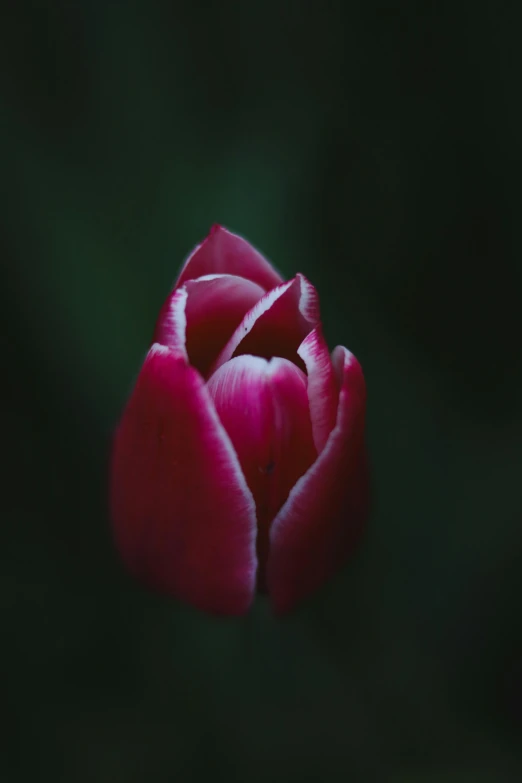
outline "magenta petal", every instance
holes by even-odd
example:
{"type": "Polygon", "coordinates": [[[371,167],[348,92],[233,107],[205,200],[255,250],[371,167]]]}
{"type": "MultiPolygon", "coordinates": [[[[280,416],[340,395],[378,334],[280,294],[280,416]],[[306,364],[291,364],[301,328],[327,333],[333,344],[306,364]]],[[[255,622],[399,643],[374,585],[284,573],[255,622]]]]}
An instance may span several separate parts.
{"type": "Polygon", "coordinates": [[[208,387],[220,418],[234,446],[247,482],[255,500],[258,529],[258,553],[260,571],[266,561],[268,544],[268,531],[271,523],[298,479],[312,464],[317,455],[313,442],[308,404],[306,376],[299,368],[285,359],[275,358],[268,362],[262,358],[243,354],[222,365],[209,380],[208,387]]]}
{"type": "Polygon", "coordinates": [[[188,292],[185,286],[173,291],[162,306],[155,328],[153,342],[170,348],[175,352],[183,354],[186,359],[188,359],[186,344],[186,330],[187,326],[186,309],[188,297],[188,292]]]}
{"type": "Polygon", "coordinates": [[[206,238],[192,253],[185,262],[175,287],[181,286],[185,281],[210,274],[229,274],[244,277],[259,285],[265,290],[269,290],[282,282],[282,278],[265,258],[249,243],[241,237],[230,232],[221,226],[215,224],[206,238]]]}
{"type": "Polygon", "coordinates": [[[171,293],[162,308],[156,326],[154,341],[173,347],[187,351],[190,363],[205,375],[245,315],[264,294],[264,289],[252,281],[233,275],[221,275],[215,274],[188,281],[180,288],[171,293]],[[186,339],[184,343],[182,335],[186,327],[186,339]]]}
{"type": "Polygon", "coordinates": [[[305,364],[308,376],[308,394],[314,440],[317,451],[321,453],[335,424],[339,394],[332,362],[320,324],[305,338],[297,350],[298,355],[302,358],[305,364]]]}
{"type": "Polygon", "coordinates": [[[269,358],[276,356],[299,362],[297,350],[304,338],[319,322],[319,305],[317,292],[311,283],[299,273],[295,278],[273,289],[263,296],[246,315],[219,356],[214,366],[214,370],[234,356],[248,354],[269,358]]]}
{"type": "Polygon", "coordinates": [[[340,346],[333,352],[333,364],[342,380],[336,424],[320,456],[304,476],[297,482],[288,499],[273,522],[270,532],[270,551],[267,569],[268,588],[275,611],[279,613],[288,611],[322,585],[348,558],[359,538],[368,512],[368,485],[364,445],[364,427],[366,396],[365,383],[359,362],[344,348],[340,346]]]}
{"type": "Polygon", "coordinates": [[[135,575],[151,586],[206,611],[227,614],[241,614],[247,610],[253,598],[256,574],[255,538],[256,534],[255,506],[230,440],[219,420],[207,389],[197,371],[188,366],[184,357],[156,343],[148,354],[116,434],[112,462],[111,509],[116,540],[123,559],[135,575]]]}

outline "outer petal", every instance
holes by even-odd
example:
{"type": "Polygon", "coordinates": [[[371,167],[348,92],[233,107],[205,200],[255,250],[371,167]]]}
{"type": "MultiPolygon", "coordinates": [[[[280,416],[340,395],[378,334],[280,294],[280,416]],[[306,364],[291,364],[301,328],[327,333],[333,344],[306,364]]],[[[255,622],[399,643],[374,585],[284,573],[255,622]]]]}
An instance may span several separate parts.
{"type": "Polygon", "coordinates": [[[256,568],[255,541],[256,530],[254,502],[229,438],[219,420],[207,390],[197,371],[187,365],[185,358],[156,343],[149,352],[116,434],[112,463],[111,505],[116,540],[124,560],[133,573],[150,585],[206,611],[239,615],[247,610],[253,598],[256,568]]]}
{"type": "Polygon", "coordinates": [[[164,304],[160,312],[156,325],[153,339],[153,343],[163,345],[182,355],[188,361],[188,355],[186,345],[186,334],[187,326],[186,309],[188,297],[188,289],[184,286],[173,291],[164,304]]]}
{"type": "Polygon", "coordinates": [[[214,225],[206,238],[192,253],[185,262],[175,287],[181,286],[185,281],[210,274],[228,274],[237,275],[248,279],[258,284],[265,290],[269,290],[282,282],[282,278],[267,260],[251,245],[243,238],[230,232],[221,226],[214,225]]]}
{"type": "Polygon", "coordinates": [[[368,485],[364,446],[364,427],[366,392],[364,380],[359,363],[344,347],[337,347],[333,355],[334,366],[342,379],[336,425],[318,459],[293,488],[288,499],[273,522],[270,532],[270,550],[267,575],[268,588],[275,611],[281,613],[292,609],[294,605],[320,587],[350,555],[361,533],[368,512],[368,485]]]}
{"type": "Polygon", "coordinates": [[[181,350],[186,350],[190,363],[205,376],[214,361],[246,314],[264,294],[264,289],[251,281],[241,277],[225,274],[215,274],[188,281],[169,295],[160,312],[155,330],[154,341],[181,350]]]}
{"type": "Polygon", "coordinates": [[[304,362],[308,376],[308,395],[314,440],[317,451],[321,453],[335,424],[338,402],[339,392],[335,377],[333,365],[320,324],[303,340],[297,351],[304,362]]]}
{"type": "Polygon", "coordinates": [[[270,525],[298,479],[313,463],[317,455],[313,442],[308,402],[306,377],[300,369],[285,359],[275,358],[268,362],[262,358],[243,354],[227,362],[209,380],[208,387],[221,421],[230,437],[255,502],[258,527],[257,544],[261,584],[264,580],[263,568],[268,552],[268,533],[270,525]]]}
{"type": "Polygon", "coordinates": [[[231,358],[240,354],[250,354],[268,358],[277,356],[301,363],[296,351],[304,338],[319,322],[319,305],[317,292],[311,283],[299,273],[295,278],[269,291],[246,315],[219,356],[213,368],[214,371],[231,358]]]}

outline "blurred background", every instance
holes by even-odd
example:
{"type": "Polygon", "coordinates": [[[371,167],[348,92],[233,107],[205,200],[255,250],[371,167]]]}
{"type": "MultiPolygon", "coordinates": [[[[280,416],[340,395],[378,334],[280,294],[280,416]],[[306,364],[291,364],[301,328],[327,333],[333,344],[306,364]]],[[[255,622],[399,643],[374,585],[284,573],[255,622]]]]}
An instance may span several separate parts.
{"type": "Polygon", "coordinates": [[[447,2],[227,2],[211,5],[89,0],[6,2],[0,25],[1,260],[4,478],[1,560],[3,749],[0,755],[1,783],[49,779],[74,783],[128,783],[213,780],[289,782],[492,783],[522,780],[522,524],[521,209],[522,141],[520,24],[512,3],[463,5],[447,2]],[[363,363],[369,391],[368,438],[373,473],[374,509],[366,537],[352,563],[292,616],[275,620],[261,599],[248,619],[215,619],[142,590],[125,574],[113,548],[107,512],[107,468],[111,435],[147,349],[157,313],[186,255],[216,221],[247,237],[288,276],[302,270],[319,288],[328,340],[347,345],[363,363]]]}

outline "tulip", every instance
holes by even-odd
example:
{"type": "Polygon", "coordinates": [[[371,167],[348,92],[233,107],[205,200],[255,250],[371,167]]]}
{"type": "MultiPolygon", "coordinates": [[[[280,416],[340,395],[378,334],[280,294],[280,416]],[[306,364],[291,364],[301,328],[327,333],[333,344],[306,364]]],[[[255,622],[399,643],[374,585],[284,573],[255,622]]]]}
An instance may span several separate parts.
{"type": "Polygon", "coordinates": [[[115,435],[112,458],[111,507],[116,544],[128,569],[143,583],[200,609],[218,614],[243,614],[250,608],[257,590],[267,592],[275,613],[285,613],[320,587],[351,555],[365,522],[368,493],[364,443],[365,385],[360,365],[347,349],[339,345],[330,356],[321,328],[318,295],[312,284],[300,273],[286,283],[266,259],[245,240],[216,225],[185,262],[175,286],[160,311],[152,343],[115,435]]]}

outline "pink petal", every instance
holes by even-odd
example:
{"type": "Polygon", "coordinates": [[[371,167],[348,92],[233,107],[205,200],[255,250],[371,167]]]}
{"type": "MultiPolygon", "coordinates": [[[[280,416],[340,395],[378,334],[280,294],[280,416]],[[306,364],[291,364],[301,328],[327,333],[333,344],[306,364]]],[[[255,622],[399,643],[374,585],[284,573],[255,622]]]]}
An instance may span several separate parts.
{"type": "Polygon", "coordinates": [[[297,350],[302,341],[319,322],[319,308],[317,292],[311,283],[299,273],[295,278],[273,289],[263,296],[246,315],[219,356],[214,366],[214,370],[234,356],[242,354],[250,354],[268,358],[276,356],[300,363],[297,350]]]}
{"type": "Polygon", "coordinates": [[[220,418],[231,440],[237,454],[248,485],[255,499],[258,531],[259,582],[264,583],[263,567],[268,553],[268,533],[270,525],[297,480],[310,467],[317,455],[313,443],[306,386],[306,377],[300,369],[285,359],[275,358],[268,362],[262,358],[243,354],[227,362],[209,379],[208,388],[220,418]]]}
{"type": "Polygon", "coordinates": [[[197,371],[187,365],[185,357],[155,343],[149,352],[116,434],[112,459],[111,507],[116,540],[124,561],[135,575],[151,586],[206,611],[227,614],[241,614],[247,610],[253,598],[256,570],[255,540],[256,530],[254,502],[229,438],[219,420],[207,389],[197,371]]]}
{"type": "Polygon", "coordinates": [[[366,396],[364,379],[359,362],[344,348],[340,346],[333,352],[333,364],[342,380],[336,424],[323,451],[307,473],[299,479],[271,526],[270,535],[270,551],[267,568],[268,589],[275,611],[281,613],[288,611],[318,588],[349,558],[360,536],[368,511],[368,483],[364,445],[364,427],[366,396]]]}
{"type": "Polygon", "coordinates": [[[205,240],[198,246],[194,250],[185,262],[175,287],[181,286],[185,281],[210,274],[230,274],[244,277],[261,286],[265,290],[269,290],[282,282],[282,278],[267,260],[251,245],[243,238],[230,232],[221,226],[214,225],[205,240]]]}
{"type": "Polygon", "coordinates": [[[249,280],[233,275],[221,275],[215,274],[188,281],[180,288],[171,293],[162,308],[156,326],[154,341],[178,349],[187,351],[190,363],[205,376],[214,361],[246,314],[264,294],[264,289],[249,280]]]}
{"type": "Polygon", "coordinates": [[[188,361],[188,355],[186,347],[186,332],[187,326],[186,309],[188,297],[188,289],[184,286],[173,291],[162,306],[154,331],[153,342],[170,348],[175,352],[183,354],[184,358],[188,361]]]}
{"type": "Polygon", "coordinates": [[[330,355],[320,324],[303,340],[297,352],[304,362],[308,376],[308,395],[314,440],[317,451],[321,453],[334,426],[336,418],[339,392],[330,355]]]}

